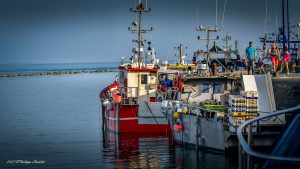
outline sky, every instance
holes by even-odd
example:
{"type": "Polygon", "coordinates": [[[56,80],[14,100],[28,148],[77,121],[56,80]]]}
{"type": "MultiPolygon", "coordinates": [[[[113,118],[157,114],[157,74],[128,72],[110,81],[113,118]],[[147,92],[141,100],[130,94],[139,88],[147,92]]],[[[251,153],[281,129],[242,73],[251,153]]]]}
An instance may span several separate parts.
{"type": "MultiPolygon", "coordinates": [[[[137,37],[128,31],[128,27],[135,18],[135,14],[128,10],[136,4],[138,0],[0,0],[0,64],[13,63],[21,64],[26,63],[74,63],[103,62],[118,61],[121,57],[130,58],[132,49],[137,45],[131,41],[137,37]]],[[[223,30],[213,35],[223,37],[228,32],[232,37],[232,45],[234,45],[234,40],[238,40],[240,51],[245,49],[249,41],[253,41],[255,47],[260,46],[259,39],[265,32],[276,32],[276,15],[277,17],[277,26],[281,26],[281,0],[267,0],[267,29],[265,30],[266,0],[226,0],[226,9],[224,14],[223,27],[222,22],[225,0],[218,0],[217,11],[216,8],[216,0],[147,0],[147,6],[151,8],[151,12],[147,13],[143,16],[143,22],[144,28],[153,27],[153,31],[144,35],[145,39],[152,42],[156,50],[158,59],[175,59],[174,55],[177,51],[173,48],[181,43],[187,46],[186,52],[188,60],[192,58],[194,52],[199,49],[204,49],[205,42],[197,40],[198,35],[204,37],[204,34],[196,31],[196,26],[203,25],[204,27],[215,26],[216,22],[216,10],[217,12],[217,26],[223,30]]],[[[300,5],[300,0],[289,0],[290,8],[290,23],[293,24],[300,22],[300,10],[296,10],[300,5]]],[[[223,46],[222,41],[218,41],[219,45],[223,46]]]]}

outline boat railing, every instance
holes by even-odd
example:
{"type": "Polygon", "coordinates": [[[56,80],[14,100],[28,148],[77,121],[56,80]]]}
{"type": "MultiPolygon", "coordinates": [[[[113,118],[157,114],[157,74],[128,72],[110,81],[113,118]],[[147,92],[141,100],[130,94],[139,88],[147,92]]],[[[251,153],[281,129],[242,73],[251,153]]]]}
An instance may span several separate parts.
{"type": "Polygon", "coordinates": [[[176,87],[166,87],[166,91],[164,95],[165,100],[176,100],[177,96],[178,93],[176,93],[180,90],[176,87]]]}
{"type": "Polygon", "coordinates": [[[202,106],[194,105],[186,103],[179,103],[181,102],[172,100],[167,100],[172,103],[172,106],[168,107],[169,108],[175,108],[184,107],[188,108],[188,114],[196,116],[200,118],[204,118],[209,119],[218,118],[218,115],[222,115],[224,118],[225,113],[222,111],[220,111],[224,109],[212,108],[205,108],[202,106]],[[175,104],[180,104],[180,106],[178,105],[175,104]]]}
{"type": "Polygon", "coordinates": [[[296,113],[300,110],[300,105],[297,106],[292,108],[282,110],[272,113],[268,113],[258,117],[249,120],[243,123],[238,127],[237,131],[237,135],[239,142],[239,169],[248,169],[253,168],[252,163],[252,158],[254,157],[258,159],[273,160],[285,161],[292,162],[300,162],[300,158],[291,157],[283,156],[278,156],[270,154],[263,153],[255,151],[252,148],[253,139],[252,130],[255,125],[252,124],[258,123],[267,119],[269,119],[275,116],[277,117],[280,115],[284,115],[296,113]],[[244,137],[246,136],[247,140],[247,143],[244,137]]]}
{"type": "Polygon", "coordinates": [[[138,87],[118,87],[118,88],[122,95],[122,100],[121,104],[124,105],[138,105],[138,95],[139,97],[138,91],[138,87]]]}

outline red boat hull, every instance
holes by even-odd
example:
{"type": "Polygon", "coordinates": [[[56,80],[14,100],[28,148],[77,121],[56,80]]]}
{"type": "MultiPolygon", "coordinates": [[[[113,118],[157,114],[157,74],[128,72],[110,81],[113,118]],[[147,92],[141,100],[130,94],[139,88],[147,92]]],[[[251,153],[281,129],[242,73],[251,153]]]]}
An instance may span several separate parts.
{"type": "Polygon", "coordinates": [[[115,132],[122,133],[171,133],[171,130],[169,122],[166,124],[139,124],[139,117],[137,117],[138,112],[137,111],[137,106],[122,106],[122,108],[120,108],[120,115],[118,119],[118,115],[117,111],[105,111],[104,116],[104,120],[103,120],[105,128],[115,132]]]}

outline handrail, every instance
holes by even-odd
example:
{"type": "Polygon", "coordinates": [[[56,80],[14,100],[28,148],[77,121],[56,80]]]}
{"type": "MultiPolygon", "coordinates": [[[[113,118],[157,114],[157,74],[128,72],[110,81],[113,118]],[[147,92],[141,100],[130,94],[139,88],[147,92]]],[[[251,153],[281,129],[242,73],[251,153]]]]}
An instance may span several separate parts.
{"type": "MultiPolygon", "coordinates": [[[[214,113],[218,113],[225,114],[224,112],[220,112],[212,109],[213,108],[204,108],[203,106],[193,105],[192,105],[188,103],[180,103],[183,107],[187,107],[189,110],[192,109],[197,109],[203,111],[208,111],[214,113]]],[[[176,100],[167,100],[170,102],[174,102],[174,104],[176,100]]],[[[194,115],[198,116],[200,115],[200,112],[199,112],[194,115]]],[[[194,113],[190,113],[188,114],[192,114],[194,113]]],[[[215,108],[218,109],[220,108],[215,108]]],[[[171,108],[170,106],[169,108],[171,108]]]]}
{"type": "Polygon", "coordinates": [[[250,155],[251,156],[257,157],[265,159],[274,160],[286,161],[295,162],[300,162],[300,158],[288,157],[279,156],[269,155],[264,153],[256,152],[250,149],[249,145],[246,142],[243,136],[242,132],[246,126],[250,125],[253,123],[263,119],[287,113],[293,113],[293,111],[298,110],[300,110],[300,105],[297,106],[292,108],[291,108],[279,111],[258,117],[251,119],[240,125],[237,130],[237,135],[239,142],[246,154],[250,155]]]}

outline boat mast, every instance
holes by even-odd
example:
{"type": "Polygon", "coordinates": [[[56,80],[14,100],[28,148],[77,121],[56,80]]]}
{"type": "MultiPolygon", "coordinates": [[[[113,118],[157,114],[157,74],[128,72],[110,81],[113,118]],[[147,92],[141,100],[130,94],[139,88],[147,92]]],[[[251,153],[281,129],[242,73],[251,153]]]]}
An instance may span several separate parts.
{"type": "Polygon", "coordinates": [[[179,47],[179,64],[182,64],[182,44],[180,44],[179,47]]]}
{"type": "Polygon", "coordinates": [[[228,51],[230,51],[231,47],[231,45],[229,45],[229,41],[231,40],[231,37],[228,32],[222,40],[225,41],[225,46],[222,46],[228,51]]]}
{"type": "Polygon", "coordinates": [[[287,37],[288,35],[287,39],[288,47],[288,51],[290,51],[290,29],[289,14],[289,1],[287,0],[287,5],[286,3],[287,7],[287,30],[288,34],[287,37]]]}
{"type": "MultiPolygon", "coordinates": [[[[183,65],[184,63],[184,49],[186,49],[186,47],[184,48],[185,47],[181,44],[178,45],[180,46],[176,46],[175,49],[177,49],[179,53],[178,60],[178,64],[179,64],[183,65]]],[[[176,57],[176,54],[175,55],[176,57]]]]}
{"type": "Polygon", "coordinates": [[[282,36],[283,34],[282,41],[282,46],[283,44],[282,48],[284,49],[286,42],[285,27],[285,5],[284,1],[286,0],[282,0],[282,36]]]}
{"type": "Polygon", "coordinates": [[[130,8],[130,12],[131,11],[138,14],[138,23],[134,22],[133,21],[133,26],[135,27],[131,28],[130,27],[127,29],[133,33],[137,33],[138,37],[134,42],[137,42],[138,44],[138,67],[141,68],[143,64],[141,64],[142,62],[141,48],[143,47],[143,40],[142,33],[145,33],[149,31],[151,31],[153,30],[152,26],[149,30],[148,28],[147,30],[142,28],[142,15],[144,12],[148,12],[152,10],[150,8],[146,9],[144,5],[142,0],[140,0],[138,6],[134,9],[130,8]],[[137,25],[137,30],[136,28],[137,25]]]}
{"type": "Polygon", "coordinates": [[[207,37],[206,38],[202,38],[199,36],[198,35],[198,40],[206,40],[207,42],[206,47],[207,63],[207,69],[208,67],[208,63],[210,58],[210,54],[209,49],[210,40],[218,40],[219,38],[219,36],[215,37],[216,38],[211,38],[210,35],[211,33],[216,32],[218,31],[217,26],[213,28],[212,27],[206,28],[202,27],[204,26],[200,26],[196,28],[196,30],[201,32],[205,32],[207,33],[207,37]]]}
{"type": "Polygon", "coordinates": [[[226,50],[225,59],[229,59],[228,60],[230,59],[230,55],[231,47],[232,47],[229,43],[229,42],[231,39],[231,37],[228,32],[227,32],[225,36],[222,40],[225,41],[225,46],[223,46],[226,50]]]}

